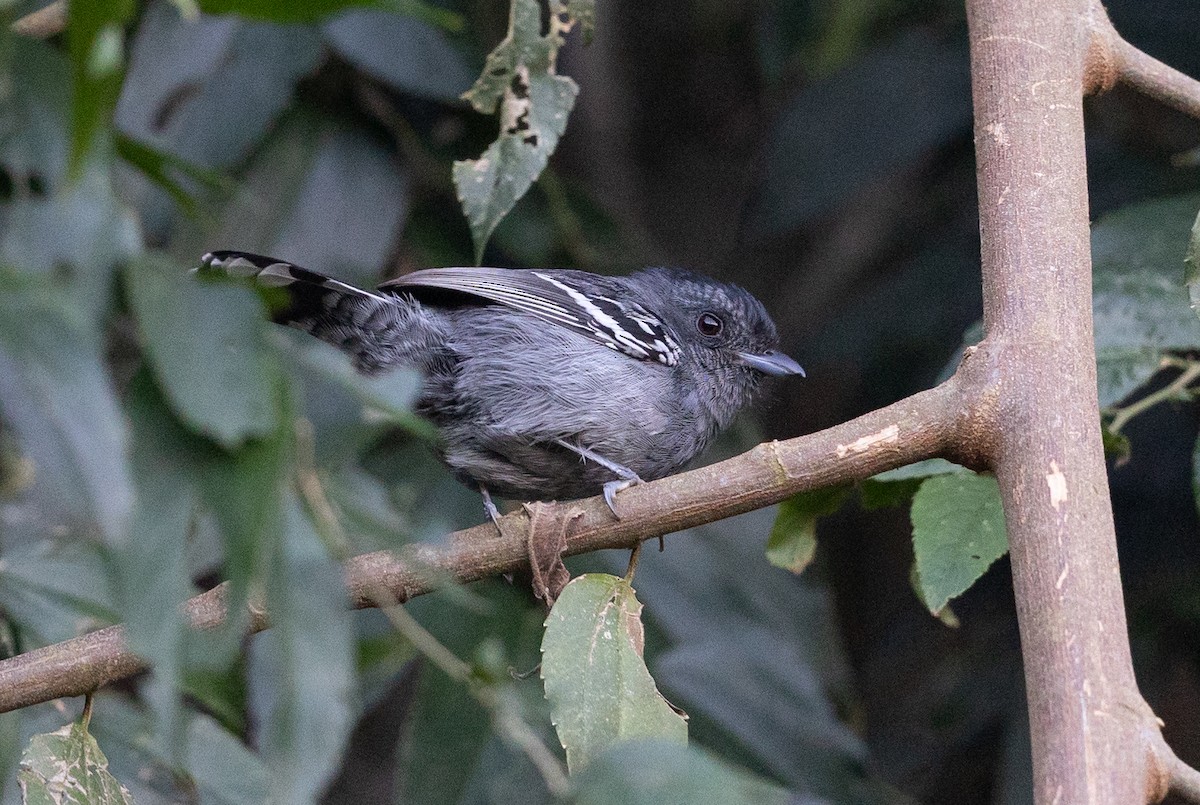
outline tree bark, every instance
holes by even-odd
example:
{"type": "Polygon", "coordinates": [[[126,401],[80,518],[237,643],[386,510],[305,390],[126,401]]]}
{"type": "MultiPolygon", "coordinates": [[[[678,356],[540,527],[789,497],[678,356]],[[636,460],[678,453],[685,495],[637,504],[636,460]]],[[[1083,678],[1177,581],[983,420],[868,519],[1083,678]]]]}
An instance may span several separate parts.
{"type": "Polygon", "coordinates": [[[968,0],[978,177],[986,338],[979,352],[995,374],[998,419],[989,429],[996,437],[991,461],[1001,488],[1010,547],[1030,717],[1036,803],[1130,803],[1155,801],[1165,795],[1166,776],[1148,749],[1145,730],[1157,730],[1152,713],[1138,692],[1131,660],[1100,427],[1092,317],[1090,240],[1082,101],[1092,31],[1088,0],[968,0]]]}

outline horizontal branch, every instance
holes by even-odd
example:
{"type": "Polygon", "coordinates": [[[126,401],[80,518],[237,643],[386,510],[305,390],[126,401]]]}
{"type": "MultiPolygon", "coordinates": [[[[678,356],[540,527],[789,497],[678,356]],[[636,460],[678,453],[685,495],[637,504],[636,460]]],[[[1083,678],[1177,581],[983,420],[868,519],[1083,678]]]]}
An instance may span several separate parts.
{"type": "MultiPolygon", "coordinates": [[[[938,455],[971,463],[954,444],[969,440],[970,406],[956,379],[819,433],[780,442],[767,442],[729,460],[622,491],[616,500],[621,519],[615,520],[600,497],[551,506],[558,523],[569,522],[564,556],[604,549],[631,547],[645,540],[774,504],[798,492],[861,480],[882,471],[938,455]]],[[[397,553],[379,552],[356,556],[344,564],[346,586],[355,608],[373,607],[384,588],[400,603],[452,583],[466,583],[528,567],[528,516],[522,511],[502,517],[502,537],[490,523],[450,534],[446,546],[416,545],[397,553]]],[[[0,661],[0,713],[66,696],[82,695],[147,669],[146,663],[129,649],[122,626],[117,625],[0,661]]],[[[189,600],[183,608],[192,627],[212,629],[226,619],[224,584],[189,600]]],[[[269,627],[267,612],[252,610],[248,630],[252,633],[269,627]]]]}

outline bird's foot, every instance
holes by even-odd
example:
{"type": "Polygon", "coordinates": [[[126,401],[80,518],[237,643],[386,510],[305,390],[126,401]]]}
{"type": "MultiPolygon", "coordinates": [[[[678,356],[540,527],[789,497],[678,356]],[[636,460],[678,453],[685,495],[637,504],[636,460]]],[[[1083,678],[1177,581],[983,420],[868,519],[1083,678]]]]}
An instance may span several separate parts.
{"type": "Polygon", "coordinates": [[[621,519],[620,515],[617,511],[615,504],[616,494],[621,491],[637,484],[643,483],[643,479],[635,475],[631,478],[623,478],[610,481],[604,484],[603,489],[604,499],[615,519],[621,519]]]}

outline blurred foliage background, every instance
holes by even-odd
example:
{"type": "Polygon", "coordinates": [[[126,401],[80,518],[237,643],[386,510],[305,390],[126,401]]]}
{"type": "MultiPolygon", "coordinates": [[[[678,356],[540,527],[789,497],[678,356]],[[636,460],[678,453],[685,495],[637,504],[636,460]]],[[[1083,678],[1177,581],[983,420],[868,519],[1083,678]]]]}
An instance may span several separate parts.
{"type": "MultiPolygon", "coordinates": [[[[243,287],[186,282],[184,273],[207,249],[234,248],[272,254],[362,285],[420,267],[471,264],[473,245],[450,182],[452,160],[478,157],[497,127],[460,100],[507,27],[507,3],[401,3],[401,13],[259,0],[201,2],[215,17],[166,1],[76,4],[68,31],[45,41],[0,36],[0,653],[11,655],[120,620],[156,670],[98,695],[90,729],[137,802],[550,802],[543,780],[500,725],[512,715],[554,745],[537,679],[509,680],[505,668],[534,668],[543,612],[522,585],[498,581],[420,598],[407,607],[424,626],[488,677],[503,704],[490,710],[416,654],[377,611],[346,612],[338,580],[338,557],[439,536],[483,519],[477,497],[456,485],[428,454],[426,433],[407,412],[412,376],[365,384],[322,345],[262,325],[260,300],[243,287]],[[276,628],[244,641],[237,623],[213,635],[189,635],[173,613],[179,599],[230,578],[236,602],[264,591],[276,628]],[[339,516],[324,523],[295,491],[295,478],[316,478],[339,516]]],[[[809,379],[783,384],[713,455],[825,427],[933,384],[981,313],[967,44],[962,4],[951,0],[830,0],[649,3],[603,0],[592,45],[571,39],[558,64],[582,89],[550,168],[496,230],[483,262],[622,273],[647,264],[684,265],[743,285],[764,299],[809,379]]],[[[931,617],[911,591],[912,538],[906,508],[870,510],[853,502],[822,523],[816,561],[800,578],[768,565],[762,553],[773,515],[763,511],[678,535],[643,557],[636,582],[647,620],[647,659],[663,693],[690,713],[692,743],[807,802],[1023,803],[1030,799],[1029,753],[1015,612],[1005,559],[954,605],[957,629],[931,617]]],[[[1200,545],[1191,486],[1198,411],[1190,403],[1159,406],[1128,424],[1129,449],[1110,468],[1138,679],[1182,759],[1200,763],[1200,545]]],[[[1200,188],[1197,124],[1122,88],[1086,103],[1092,215],[1200,188]]],[[[1137,46],[1192,75],[1200,75],[1200,6],[1187,0],[1111,0],[1114,25],[1137,46]]],[[[680,760],[659,747],[619,754],[596,768],[579,801],[664,801],[658,771],[680,760]]],[[[1104,243],[1118,273],[1147,232],[1163,242],[1155,272],[1179,272],[1196,198],[1115,226],[1104,243]]],[[[69,722],[82,703],[69,700],[0,716],[0,772],[5,802],[18,801],[16,763],[30,736],[69,722]]],[[[1115,303],[1096,329],[1119,340],[1130,311],[1115,303]]],[[[623,554],[573,561],[571,569],[623,569],[623,554]]],[[[688,776],[703,783],[705,756],[691,754],[688,776]]],[[[10,21],[38,5],[19,1],[3,6],[10,21]]],[[[1112,382],[1111,403],[1145,379],[1112,382]]],[[[1188,332],[1166,346],[1199,345],[1193,319],[1188,332]]]]}

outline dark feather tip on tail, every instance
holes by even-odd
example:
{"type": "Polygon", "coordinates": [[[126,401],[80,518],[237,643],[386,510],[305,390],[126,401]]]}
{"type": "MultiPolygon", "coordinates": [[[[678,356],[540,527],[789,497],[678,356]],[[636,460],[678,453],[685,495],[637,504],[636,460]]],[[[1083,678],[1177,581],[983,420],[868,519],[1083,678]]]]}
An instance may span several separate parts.
{"type": "Polygon", "coordinates": [[[327,290],[384,301],[384,297],[283,260],[247,252],[224,250],[206,253],[202,258],[203,270],[218,271],[234,277],[253,278],[259,284],[266,287],[281,287],[297,284],[313,286],[327,290]]]}

